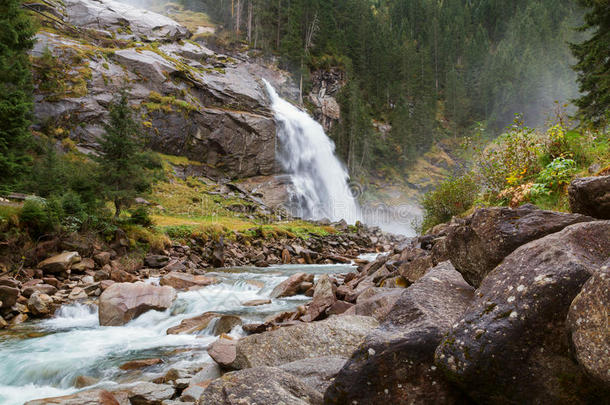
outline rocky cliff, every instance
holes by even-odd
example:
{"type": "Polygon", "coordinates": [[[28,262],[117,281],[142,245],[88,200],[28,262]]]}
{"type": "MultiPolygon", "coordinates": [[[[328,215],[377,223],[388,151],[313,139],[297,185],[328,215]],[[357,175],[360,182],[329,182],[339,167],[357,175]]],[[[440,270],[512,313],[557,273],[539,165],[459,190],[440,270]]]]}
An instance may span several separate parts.
{"type": "Polygon", "coordinates": [[[294,91],[286,74],[273,67],[259,63],[245,54],[224,55],[210,50],[202,43],[189,40],[191,34],[188,29],[168,17],[111,0],[68,0],[52,8],[46,7],[39,11],[45,15],[32,55],[36,87],[35,114],[37,121],[36,130],[55,137],[71,139],[82,152],[96,151],[98,137],[102,134],[109,106],[119,91],[128,90],[131,105],[142,120],[145,135],[153,149],[169,154],[182,155],[203,163],[205,174],[212,177],[239,178],[275,173],[275,126],[267,96],[260,80],[263,76],[281,91],[294,91]]]}

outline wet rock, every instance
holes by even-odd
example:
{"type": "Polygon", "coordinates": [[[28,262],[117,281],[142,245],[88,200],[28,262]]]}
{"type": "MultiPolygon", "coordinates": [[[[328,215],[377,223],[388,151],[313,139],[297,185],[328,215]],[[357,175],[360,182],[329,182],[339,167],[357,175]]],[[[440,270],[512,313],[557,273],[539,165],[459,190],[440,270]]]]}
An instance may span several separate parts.
{"type": "Polygon", "coordinates": [[[9,324],[12,326],[18,325],[23,323],[27,321],[29,317],[28,316],[26,313],[19,313],[9,321],[9,324]]]}
{"type": "Polygon", "coordinates": [[[129,403],[132,405],[160,405],[162,401],[171,399],[175,393],[175,389],[170,385],[160,384],[156,384],[148,382],[143,382],[127,388],[129,403]]]}
{"type": "Polygon", "coordinates": [[[68,300],[74,301],[88,298],[88,296],[84,289],[80,287],[75,287],[70,293],[68,296],[68,300]]]}
{"type": "Polygon", "coordinates": [[[276,404],[309,405],[322,404],[322,395],[313,388],[292,375],[280,369],[272,367],[259,367],[228,373],[211,383],[205,390],[200,399],[200,405],[226,405],[238,403],[249,404],[276,404]]]}
{"type": "Polygon", "coordinates": [[[147,267],[156,268],[160,268],[164,267],[168,263],[170,259],[169,257],[170,256],[149,254],[145,257],[144,262],[147,267]]]}
{"type": "Polygon", "coordinates": [[[0,302],[2,302],[1,308],[11,308],[16,303],[19,296],[20,292],[18,288],[10,287],[6,285],[0,285],[0,302]]]}
{"type": "Polygon", "coordinates": [[[42,272],[55,274],[56,273],[61,273],[67,271],[73,263],[79,262],[81,260],[80,256],[78,252],[65,252],[58,255],[53,256],[43,261],[38,264],[38,268],[44,271],[42,272]]]}
{"type": "Polygon", "coordinates": [[[164,286],[169,286],[173,287],[177,289],[188,289],[201,288],[210,285],[218,283],[217,278],[198,275],[195,275],[184,273],[171,272],[162,277],[159,283],[164,286]]]}
{"type": "Polygon", "coordinates": [[[48,295],[54,295],[58,290],[57,288],[51,285],[42,283],[43,284],[37,284],[28,286],[23,289],[22,294],[24,297],[28,298],[36,292],[42,293],[48,295]]]}
{"type": "Polygon", "coordinates": [[[118,367],[122,370],[132,370],[139,369],[156,365],[163,363],[163,361],[159,358],[150,358],[152,359],[147,359],[135,360],[127,362],[118,367]]]}
{"type": "Polygon", "coordinates": [[[355,350],[369,332],[378,325],[377,321],[371,317],[351,316],[335,316],[323,321],[312,323],[304,323],[296,325],[245,337],[239,340],[237,344],[235,361],[229,364],[231,368],[236,369],[263,366],[275,366],[311,357],[336,356],[347,357],[355,350]]]}
{"type": "Polygon", "coordinates": [[[473,302],[460,320],[455,323],[436,351],[435,363],[451,380],[457,382],[474,400],[483,401],[492,398],[499,402],[524,403],[595,403],[594,392],[589,391],[591,385],[569,354],[566,318],[571,303],[591,275],[597,273],[610,252],[610,220],[572,225],[559,232],[523,245],[511,254],[483,280],[473,302]],[[563,383],[564,377],[570,375],[570,384],[563,383]]]}
{"type": "Polygon", "coordinates": [[[610,390],[610,329],[608,325],[608,311],[610,307],[610,268],[608,263],[598,271],[584,284],[582,289],[571,303],[567,320],[570,336],[578,363],[584,368],[585,372],[608,390],[610,390]]]}
{"type": "Polygon", "coordinates": [[[124,324],[144,313],[150,310],[165,310],[171,306],[176,297],[176,293],[174,289],[168,286],[160,287],[148,284],[140,283],[116,283],[107,288],[101,295],[99,301],[99,315],[100,325],[105,326],[119,326],[124,324]]]}
{"type": "Polygon", "coordinates": [[[300,288],[302,282],[309,282],[313,281],[313,275],[308,274],[304,273],[295,273],[274,288],[270,295],[271,298],[279,298],[293,296],[298,294],[302,292],[300,288]]]}
{"type": "Polygon", "coordinates": [[[603,176],[579,178],[572,181],[568,189],[570,206],[572,212],[578,213],[601,219],[610,219],[610,175],[603,176]]]}
{"type": "Polygon", "coordinates": [[[40,399],[27,402],[25,405],[118,405],[129,405],[129,400],[127,392],[117,393],[112,393],[108,391],[100,389],[96,389],[94,390],[88,390],[65,396],[40,399]]]}
{"type": "Polygon", "coordinates": [[[374,287],[371,287],[364,292],[358,297],[356,305],[350,308],[347,314],[354,315],[371,316],[379,321],[383,321],[390,312],[403,293],[404,289],[390,289],[374,287]],[[372,295],[369,295],[369,291],[376,292],[372,295]]]}
{"type": "Polygon", "coordinates": [[[208,349],[208,353],[212,359],[222,367],[226,368],[231,366],[235,362],[236,356],[236,346],[237,342],[235,340],[225,337],[221,336],[218,340],[213,343],[208,349]]]}
{"type": "Polygon", "coordinates": [[[258,306],[270,304],[272,301],[269,299],[255,299],[257,300],[252,300],[240,303],[242,304],[240,305],[246,306],[250,306],[250,307],[254,306],[258,306]]]}
{"type": "Polygon", "coordinates": [[[38,316],[42,316],[47,315],[53,311],[53,299],[49,296],[40,292],[36,291],[28,298],[27,306],[29,310],[33,315],[38,316]]]}
{"type": "Polygon", "coordinates": [[[87,387],[95,384],[99,382],[99,379],[92,377],[88,376],[84,376],[80,375],[82,376],[77,376],[74,380],[73,384],[75,388],[79,388],[78,389],[87,387]]]}
{"type": "Polygon", "coordinates": [[[0,317],[0,329],[6,328],[8,325],[8,324],[5,319],[1,316],[0,317]]]}
{"type": "Polygon", "coordinates": [[[231,315],[223,315],[217,321],[214,326],[213,333],[216,337],[217,336],[230,333],[233,328],[237,326],[242,325],[242,321],[239,316],[231,315]]]}
{"type": "Polygon", "coordinates": [[[461,396],[445,382],[433,364],[435,348],[453,322],[459,318],[472,299],[475,290],[465,282],[462,277],[449,262],[444,262],[435,267],[407,289],[399,290],[401,294],[399,299],[378,328],[371,331],[362,344],[353,354],[325,393],[325,404],[348,404],[354,402],[370,404],[388,402],[394,404],[429,403],[455,403],[461,396]]]}
{"type": "Polygon", "coordinates": [[[315,287],[312,301],[308,306],[306,314],[300,318],[305,322],[310,322],[320,318],[323,313],[336,302],[334,287],[328,275],[325,274],[320,277],[315,287]]]}
{"type": "Polygon", "coordinates": [[[216,318],[221,316],[220,314],[212,312],[207,312],[203,314],[196,317],[186,319],[182,320],[180,324],[171,328],[167,329],[166,334],[192,334],[197,333],[207,328],[211,321],[216,318]]]}
{"type": "Polygon", "coordinates": [[[101,252],[99,253],[94,255],[93,259],[101,268],[105,265],[110,263],[111,257],[111,253],[109,252],[101,252]]]}
{"type": "Polygon", "coordinates": [[[446,241],[447,251],[452,263],[455,267],[471,285],[478,287],[485,276],[507,256],[517,248],[529,242],[559,231],[567,226],[581,222],[593,221],[592,218],[577,214],[570,214],[541,210],[531,205],[527,204],[515,209],[500,207],[495,207],[478,209],[460,224],[449,228],[446,241]]]}
{"type": "Polygon", "coordinates": [[[335,356],[328,356],[326,357],[310,358],[289,363],[279,366],[279,368],[293,375],[298,378],[306,384],[314,388],[320,393],[324,393],[335,377],[346,363],[347,358],[335,356]]]}

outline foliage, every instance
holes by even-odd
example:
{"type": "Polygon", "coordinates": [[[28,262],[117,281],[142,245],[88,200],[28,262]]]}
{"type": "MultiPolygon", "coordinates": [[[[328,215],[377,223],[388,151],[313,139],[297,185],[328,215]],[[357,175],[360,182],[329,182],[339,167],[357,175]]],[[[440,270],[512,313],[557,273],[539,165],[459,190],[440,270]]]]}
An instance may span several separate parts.
{"type": "Polygon", "coordinates": [[[19,224],[24,228],[34,237],[38,237],[57,230],[59,226],[59,214],[60,208],[55,201],[50,203],[43,199],[37,198],[28,198],[25,202],[19,215],[19,224]]]}
{"type": "Polygon", "coordinates": [[[97,159],[99,166],[99,182],[105,186],[104,191],[104,196],[115,204],[115,217],[119,217],[122,207],[129,205],[131,201],[137,194],[149,190],[150,184],[144,164],[142,146],[138,138],[140,125],[133,119],[132,110],[128,104],[127,94],[123,91],[119,101],[110,106],[110,123],[105,126],[106,131],[100,141],[101,154],[97,159]]]}
{"type": "Polygon", "coordinates": [[[550,163],[538,174],[537,181],[533,186],[531,193],[537,195],[545,193],[549,194],[553,191],[558,191],[563,186],[567,185],[572,178],[576,168],[576,161],[559,157],[556,158],[550,163]]]}
{"type": "Polygon", "coordinates": [[[443,182],[434,190],[425,194],[422,201],[422,206],[424,210],[424,216],[420,231],[424,232],[436,225],[450,220],[453,216],[461,214],[471,208],[479,190],[479,186],[471,176],[467,175],[461,177],[451,178],[443,182]]]}
{"type": "Polygon", "coordinates": [[[476,160],[476,174],[480,178],[484,191],[491,194],[497,194],[506,187],[520,184],[535,175],[540,168],[539,157],[542,150],[541,139],[534,129],[526,127],[518,115],[510,129],[482,152],[476,160]]]}
{"type": "Polygon", "coordinates": [[[29,130],[32,106],[32,87],[29,57],[27,53],[33,46],[34,27],[26,13],[20,8],[21,0],[3,0],[0,5],[0,70],[0,190],[13,188],[18,179],[23,175],[26,170],[29,159],[26,153],[31,136],[29,130]]]}
{"type": "Polygon", "coordinates": [[[581,31],[588,32],[592,31],[592,36],[583,42],[571,45],[572,52],[577,59],[576,69],[578,73],[578,80],[582,96],[574,101],[579,108],[579,115],[583,118],[592,122],[595,126],[600,127],[607,125],[610,119],[610,65],[608,61],[610,38],[610,8],[607,1],[593,0],[577,0],[581,5],[588,8],[584,18],[586,22],[580,27],[581,31]]]}
{"type": "Polygon", "coordinates": [[[152,226],[153,222],[149,212],[147,208],[142,206],[137,208],[131,213],[130,222],[134,224],[139,225],[146,227],[152,226]]]}

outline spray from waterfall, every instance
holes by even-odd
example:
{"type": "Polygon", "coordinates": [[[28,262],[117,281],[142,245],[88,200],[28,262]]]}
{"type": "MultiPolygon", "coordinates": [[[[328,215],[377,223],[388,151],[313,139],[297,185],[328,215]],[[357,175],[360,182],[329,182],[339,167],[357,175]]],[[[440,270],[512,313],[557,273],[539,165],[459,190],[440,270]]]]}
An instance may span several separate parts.
{"type": "Polygon", "coordinates": [[[307,219],[318,219],[327,218],[334,221],[343,219],[352,224],[361,219],[361,212],[357,201],[352,194],[348,182],[349,177],[346,169],[336,156],[334,143],[325,133],[320,124],[307,114],[280,97],[271,85],[263,79],[272,103],[272,107],[277,125],[277,138],[276,157],[284,172],[290,175],[292,184],[289,205],[292,214],[307,219]]]}

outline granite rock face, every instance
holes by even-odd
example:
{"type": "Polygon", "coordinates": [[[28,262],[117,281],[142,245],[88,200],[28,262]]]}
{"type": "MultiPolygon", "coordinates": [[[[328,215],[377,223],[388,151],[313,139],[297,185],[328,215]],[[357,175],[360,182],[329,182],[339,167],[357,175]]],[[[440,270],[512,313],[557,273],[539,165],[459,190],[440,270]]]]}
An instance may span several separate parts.
{"type": "Polygon", "coordinates": [[[610,221],[598,221],[572,225],[559,232],[523,245],[511,254],[485,278],[476,292],[474,300],[460,319],[456,321],[437,349],[434,362],[449,379],[457,383],[475,400],[485,402],[489,397],[501,403],[594,403],[599,400],[591,383],[571,356],[566,320],[571,303],[591,276],[599,272],[610,251],[610,221]],[[565,383],[566,376],[570,376],[570,384],[565,383]]]}
{"type": "Polygon", "coordinates": [[[407,289],[403,290],[400,297],[379,327],[373,330],[366,338],[364,342],[353,354],[325,393],[325,404],[374,404],[389,401],[394,404],[431,403],[440,403],[449,404],[458,402],[462,396],[446,382],[433,363],[435,350],[444,335],[455,321],[459,319],[473,298],[474,289],[466,283],[449,262],[443,262],[434,268],[407,289]]]}
{"type": "Polygon", "coordinates": [[[568,189],[570,205],[572,212],[579,213],[601,219],[610,219],[610,175],[603,176],[579,178],[572,181],[568,189]]]}
{"type": "Polygon", "coordinates": [[[470,216],[460,223],[449,228],[446,239],[446,250],[450,260],[455,267],[471,285],[478,287],[487,274],[492,270],[507,256],[520,246],[529,242],[559,231],[567,226],[581,222],[591,221],[594,219],[578,214],[570,214],[541,210],[532,205],[527,204],[515,209],[500,207],[495,207],[478,209],[470,216]]]}

